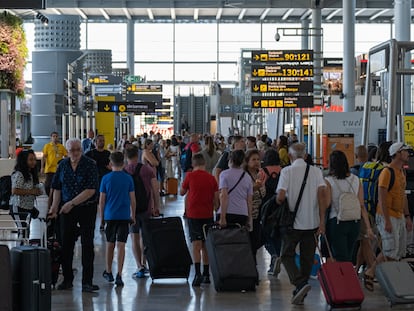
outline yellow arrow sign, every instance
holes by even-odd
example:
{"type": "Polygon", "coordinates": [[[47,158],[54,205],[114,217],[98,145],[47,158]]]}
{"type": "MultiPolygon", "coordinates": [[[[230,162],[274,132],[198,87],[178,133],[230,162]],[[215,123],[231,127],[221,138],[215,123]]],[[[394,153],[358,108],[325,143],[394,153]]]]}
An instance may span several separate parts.
{"type": "Polygon", "coordinates": [[[253,87],[253,88],[254,91],[258,91],[259,89],[259,87],[256,83],[253,87]]]}
{"type": "Polygon", "coordinates": [[[110,109],[110,107],[107,103],[104,107],[104,108],[105,111],[109,111],[110,109]]]}
{"type": "Polygon", "coordinates": [[[259,55],[255,55],[254,57],[256,61],[260,59],[259,55]]]}
{"type": "Polygon", "coordinates": [[[126,111],[126,106],[124,105],[119,105],[119,111],[122,112],[126,111]]]}
{"type": "Polygon", "coordinates": [[[256,69],[254,69],[252,73],[254,75],[252,76],[257,76],[258,73],[256,69]]]}
{"type": "Polygon", "coordinates": [[[254,101],[253,106],[256,107],[260,107],[260,105],[259,101],[254,101]]]}

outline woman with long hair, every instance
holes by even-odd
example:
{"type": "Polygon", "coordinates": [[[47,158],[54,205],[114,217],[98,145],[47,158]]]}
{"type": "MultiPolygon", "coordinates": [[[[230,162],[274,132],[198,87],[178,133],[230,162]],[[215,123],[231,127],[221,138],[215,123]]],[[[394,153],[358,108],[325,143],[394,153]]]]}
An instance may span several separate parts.
{"type": "Polygon", "coordinates": [[[243,226],[251,226],[251,220],[253,188],[250,177],[245,172],[242,167],[244,160],[245,154],[243,150],[234,150],[229,156],[229,164],[230,168],[222,172],[219,177],[220,203],[220,207],[217,213],[217,219],[219,222],[220,226],[225,226],[229,223],[237,223],[243,226]]]}
{"type": "Polygon", "coordinates": [[[245,157],[244,169],[251,179],[251,182],[253,186],[252,207],[252,226],[250,234],[251,244],[254,257],[256,259],[256,253],[259,248],[263,245],[262,240],[262,235],[260,221],[260,217],[259,217],[262,200],[266,194],[266,190],[263,182],[260,178],[259,173],[261,163],[260,158],[260,152],[256,149],[252,149],[247,151],[245,157]]]}
{"type": "Polygon", "coordinates": [[[159,164],[159,162],[153,152],[154,145],[153,140],[149,139],[146,139],[144,145],[144,149],[142,155],[142,162],[143,164],[147,164],[153,168],[155,174],[157,175],[157,168],[159,164]]]}
{"type": "Polygon", "coordinates": [[[214,168],[220,157],[220,155],[216,150],[215,144],[212,136],[206,136],[205,139],[205,148],[200,152],[203,156],[205,160],[205,164],[206,171],[208,171],[211,175],[214,168]]]}
{"type": "Polygon", "coordinates": [[[34,206],[34,203],[36,196],[41,195],[42,191],[38,186],[39,182],[38,173],[36,165],[36,159],[34,151],[30,149],[31,150],[22,150],[17,156],[15,167],[11,176],[12,188],[11,205],[12,203],[12,215],[15,220],[18,227],[23,228],[27,226],[26,220],[29,213],[30,214],[37,217],[34,212],[37,211],[34,206]]]}
{"type": "Polygon", "coordinates": [[[350,173],[349,165],[346,156],[342,151],[336,150],[331,153],[329,157],[329,176],[325,178],[327,186],[327,199],[331,207],[328,216],[326,230],[335,260],[340,261],[352,261],[352,253],[360,231],[360,220],[362,217],[367,229],[367,235],[371,238],[375,237],[372,230],[364,204],[363,193],[363,189],[358,177],[350,173]],[[359,198],[360,217],[355,219],[343,220],[338,219],[341,212],[340,208],[342,203],[341,195],[346,192],[355,194],[359,198]]]}

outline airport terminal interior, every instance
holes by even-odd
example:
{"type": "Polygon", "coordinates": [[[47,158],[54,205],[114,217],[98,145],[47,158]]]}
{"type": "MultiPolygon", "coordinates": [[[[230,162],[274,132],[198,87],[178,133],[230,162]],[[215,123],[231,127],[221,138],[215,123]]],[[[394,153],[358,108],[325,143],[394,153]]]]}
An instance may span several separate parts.
{"type": "MultiPolygon", "coordinates": [[[[116,146],[124,133],[137,137],[150,132],[159,133],[166,139],[175,134],[198,133],[219,134],[226,138],[233,135],[254,136],[265,134],[272,140],[280,135],[297,136],[314,162],[321,168],[327,168],[329,155],[335,148],[344,151],[350,165],[354,165],[355,146],[378,145],[386,141],[402,141],[414,147],[413,71],[412,40],[413,1],[365,0],[124,0],[5,0],[0,2],[0,38],[18,37],[22,46],[10,48],[0,41],[0,176],[10,175],[16,162],[16,148],[33,149],[39,161],[42,156],[42,147],[50,141],[50,134],[56,130],[63,144],[69,138],[85,139],[90,131],[104,137],[106,143],[116,146]]],[[[52,311],[81,310],[323,310],[329,308],[316,276],[310,279],[311,290],[302,305],[291,305],[293,287],[283,266],[278,277],[268,274],[271,257],[263,246],[257,253],[258,284],[255,291],[217,292],[212,283],[193,288],[194,267],[188,279],[133,279],[132,274],[137,270],[129,239],[127,244],[122,287],[107,283],[102,276],[105,266],[105,235],[99,230],[100,220],[98,216],[94,239],[94,281],[101,289],[93,293],[82,293],[80,240],[76,243],[73,265],[76,272],[72,290],[52,290],[52,311]]],[[[184,215],[185,199],[179,195],[161,196],[161,211],[165,217],[179,216],[182,221],[189,247],[188,223],[184,215]]],[[[391,308],[380,286],[375,279],[373,292],[365,290],[361,310],[385,310],[391,308]]],[[[7,215],[0,215],[1,223],[14,226],[7,215]]],[[[412,304],[393,306],[398,310],[412,310],[412,304]]],[[[0,240],[6,236],[0,229],[0,240]]],[[[17,243],[8,241],[10,247],[17,243]]]]}

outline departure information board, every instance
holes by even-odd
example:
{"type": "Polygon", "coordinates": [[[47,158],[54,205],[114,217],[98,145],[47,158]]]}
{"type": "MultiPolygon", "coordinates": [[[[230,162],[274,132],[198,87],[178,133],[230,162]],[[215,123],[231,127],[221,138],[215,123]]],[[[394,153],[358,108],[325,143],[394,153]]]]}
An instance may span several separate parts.
{"type": "Polygon", "coordinates": [[[253,108],[304,108],[313,107],[313,89],[314,64],[313,66],[314,55],[312,50],[262,50],[258,51],[252,51],[251,65],[251,85],[252,99],[251,104],[253,108]]]}

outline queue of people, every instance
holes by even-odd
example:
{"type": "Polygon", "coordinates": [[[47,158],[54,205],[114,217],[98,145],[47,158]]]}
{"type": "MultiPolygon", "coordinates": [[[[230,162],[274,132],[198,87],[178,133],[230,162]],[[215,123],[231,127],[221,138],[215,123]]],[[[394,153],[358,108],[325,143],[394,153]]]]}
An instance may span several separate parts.
{"type": "MultiPolygon", "coordinates": [[[[356,253],[355,270],[363,266],[364,285],[369,290],[374,290],[375,266],[385,260],[398,260],[405,256],[407,233],[412,232],[412,221],[406,197],[404,167],[409,161],[409,148],[399,142],[379,145],[374,161],[388,167],[378,174],[378,199],[374,211],[367,208],[366,191],[361,173],[364,168],[368,154],[361,147],[357,148],[359,160],[358,167],[350,167],[344,152],[336,150],[330,154],[328,173],[325,179],[320,169],[307,163],[306,146],[292,137],[290,143],[286,136],[279,136],[275,145],[264,135],[260,137],[232,136],[228,149],[221,149],[221,137],[192,135],[187,138],[175,136],[165,143],[156,135],[144,137],[137,143],[128,144],[126,137],[119,144],[121,151],[110,152],[104,149],[105,141],[101,134],[93,142],[94,147],[83,155],[81,140],[69,138],[65,148],[59,144],[57,133],[52,133],[50,143],[45,146],[42,167],[51,188],[50,218],[59,217],[63,258],[62,264],[63,280],[58,289],[63,290],[72,289],[74,276],[72,265],[75,242],[80,235],[82,247],[82,290],[89,293],[100,289],[93,281],[94,239],[95,220],[99,209],[107,240],[107,262],[103,276],[108,281],[123,286],[122,274],[126,241],[130,233],[137,270],[133,278],[143,278],[149,274],[143,251],[142,226],[151,215],[158,215],[165,171],[167,176],[182,177],[180,195],[186,195],[186,213],[195,269],[193,287],[209,282],[209,263],[202,226],[215,222],[224,227],[229,223],[237,223],[249,229],[252,252],[255,258],[258,249],[264,245],[272,258],[268,273],[277,277],[283,264],[293,287],[291,304],[302,305],[310,289],[309,280],[317,244],[316,235],[324,235],[329,240],[335,261],[355,261],[351,254],[356,253]],[[263,233],[260,220],[261,206],[273,196],[279,205],[287,199],[290,211],[296,211],[293,226],[270,234],[263,233]],[[144,186],[147,200],[143,209],[137,201],[133,180],[138,176],[144,186]],[[183,170],[180,158],[183,153],[191,154],[190,165],[183,170]],[[115,248],[118,253],[116,278],[111,272],[115,248]],[[345,203],[343,197],[344,192],[355,200],[355,207],[345,203]],[[299,249],[300,267],[295,263],[296,249],[299,249]]],[[[24,150],[17,157],[15,171],[12,176],[13,208],[31,210],[36,195],[40,195],[33,151],[24,150]]]]}

